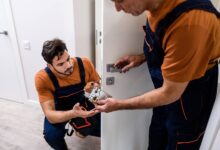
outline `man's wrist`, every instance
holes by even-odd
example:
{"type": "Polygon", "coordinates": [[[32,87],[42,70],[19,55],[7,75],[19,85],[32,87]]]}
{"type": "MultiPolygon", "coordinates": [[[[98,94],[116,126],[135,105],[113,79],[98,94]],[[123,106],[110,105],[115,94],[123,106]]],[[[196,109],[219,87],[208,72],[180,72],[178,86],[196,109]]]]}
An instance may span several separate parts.
{"type": "Polygon", "coordinates": [[[115,103],[115,110],[120,110],[124,109],[123,101],[121,100],[116,100],[115,103]]]}
{"type": "Polygon", "coordinates": [[[71,109],[73,110],[69,110],[68,112],[71,117],[72,118],[80,117],[76,115],[75,110],[71,109]]]}
{"type": "Polygon", "coordinates": [[[144,53],[140,55],[142,62],[142,63],[146,61],[146,58],[144,53]]]}

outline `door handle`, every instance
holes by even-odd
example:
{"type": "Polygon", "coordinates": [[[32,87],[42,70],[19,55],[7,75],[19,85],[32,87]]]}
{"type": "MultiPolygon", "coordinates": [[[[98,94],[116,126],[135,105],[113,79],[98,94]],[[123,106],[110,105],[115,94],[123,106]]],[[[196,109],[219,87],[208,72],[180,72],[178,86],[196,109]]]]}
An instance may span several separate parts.
{"type": "Polygon", "coordinates": [[[114,64],[107,64],[106,66],[107,72],[113,73],[116,72],[121,72],[121,69],[119,69],[114,66],[114,64]]]}
{"type": "Polygon", "coordinates": [[[6,37],[8,34],[8,32],[4,30],[5,31],[1,31],[0,34],[4,34],[6,37]]]}

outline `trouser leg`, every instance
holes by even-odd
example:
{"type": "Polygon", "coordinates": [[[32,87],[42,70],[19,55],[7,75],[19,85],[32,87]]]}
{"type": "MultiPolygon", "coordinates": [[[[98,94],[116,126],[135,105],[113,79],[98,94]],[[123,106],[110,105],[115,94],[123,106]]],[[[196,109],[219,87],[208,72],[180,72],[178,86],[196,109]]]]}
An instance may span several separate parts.
{"type": "Polygon", "coordinates": [[[66,131],[65,129],[65,125],[66,123],[55,124],[51,124],[45,117],[44,126],[44,130],[43,135],[44,133],[44,137],[46,141],[53,149],[58,150],[68,150],[66,143],[64,139],[66,131]]]}

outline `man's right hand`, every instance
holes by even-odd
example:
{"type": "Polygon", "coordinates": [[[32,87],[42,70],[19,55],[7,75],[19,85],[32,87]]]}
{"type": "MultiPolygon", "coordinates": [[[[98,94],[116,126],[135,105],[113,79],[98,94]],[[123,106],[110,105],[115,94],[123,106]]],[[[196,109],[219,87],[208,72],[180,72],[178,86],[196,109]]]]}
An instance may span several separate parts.
{"type": "Polygon", "coordinates": [[[145,62],[146,58],[145,60],[145,55],[143,54],[139,54],[141,55],[131,55],[125,56],[120,58],[116,61],[115,66],[116,67],[119,69],[121,69],[121,72],[125,72],[124,73],[128,71],[132,68],[139,66],[144,62],[145,62]]]}
{"type": "Polygon", "coordinates": [[[94,109],[93,109],[89,111],[88,111],[83,107],[79,105],[81,104],[77,103],[73,106],[72,112],[73,110],[74,116],[84,118],[91,117],[97,114],[98,113],[100,113],[94,109]]]}

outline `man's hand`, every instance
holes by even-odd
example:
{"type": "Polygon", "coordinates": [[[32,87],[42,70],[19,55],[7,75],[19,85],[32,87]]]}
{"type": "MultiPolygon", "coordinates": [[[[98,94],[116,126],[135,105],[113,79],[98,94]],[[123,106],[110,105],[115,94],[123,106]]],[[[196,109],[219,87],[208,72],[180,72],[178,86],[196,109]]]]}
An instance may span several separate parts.
{"type": "Polygon", "coordinates": [[[110,112],[115,111],[117,110],[119,105],[118,106],[118,101],[112,98],[108,98],[104,100],[97,101],[96,106],[96,108],[95,109],[100,112],[110,112]]]}
{"type": "Polygon", "coordinates": [[[83,107],[79,105],[81,104],[77,103],[73,106],[72,112],[73,111],[74,116],[84,118],[91,117],[98,113],[100,113],[95,109],[93,109],[89,111],[88,111],[83,107]]]}
{"type": "Polygon", "coordinates": [[[115,66],[116,67],[120,69],[121,69],[121,71],[125,73],[126,72],[130,70],[130,69],[141,65],[146,59],[145,60],[145,55],[143,54],[139,54],[141,55],[131,55],[125,56],[120,58],[116,61],[115,66]]]}

